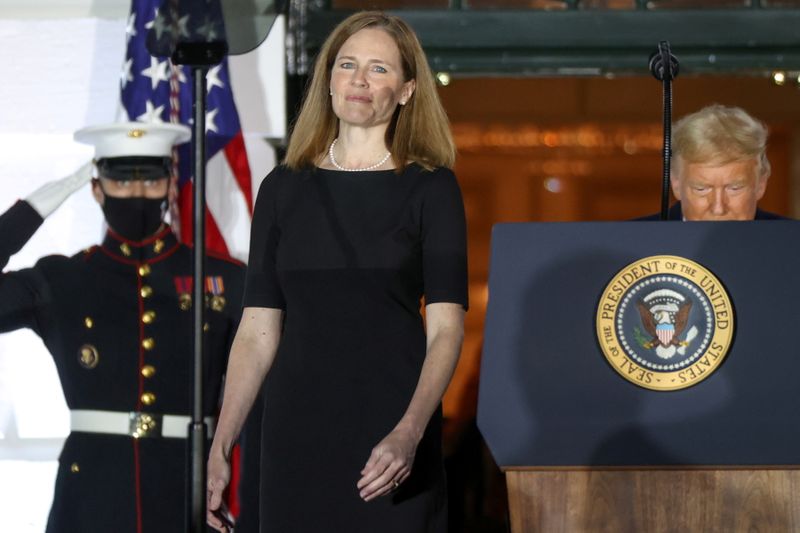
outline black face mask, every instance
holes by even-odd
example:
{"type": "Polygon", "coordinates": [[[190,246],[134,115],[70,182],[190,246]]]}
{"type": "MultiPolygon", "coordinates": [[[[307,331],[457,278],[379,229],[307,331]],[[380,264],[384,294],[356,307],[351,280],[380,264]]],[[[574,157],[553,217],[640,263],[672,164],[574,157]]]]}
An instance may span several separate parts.
{"type": "Polygon", "coordinates": [[[139,197],[121,198],[105,195],[102,209],[108,224],[116,233],[131,241],[141,241],[155,233],[159,228],[162,222],[166,204],[166,197],[154,199],[139,197]]]}

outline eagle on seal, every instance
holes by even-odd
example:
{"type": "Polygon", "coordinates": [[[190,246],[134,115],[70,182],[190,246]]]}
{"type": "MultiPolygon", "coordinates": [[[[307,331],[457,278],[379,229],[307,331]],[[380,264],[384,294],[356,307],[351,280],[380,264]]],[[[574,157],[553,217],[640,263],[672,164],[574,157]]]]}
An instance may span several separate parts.
{"type": "Polygon", "coordinates": [[[659,345],[665,348],[672,346],[682,346],[682,342],[678,340],[686,328],[692,305],[692,300],[687,300],[675,310],[667,309],[662,306],[655,306],[648,308],[643,301],[638,301],[637,306],[645,331],[651,335],[651,340],[645,344],[645,348],[649,349],[659,345]]]}

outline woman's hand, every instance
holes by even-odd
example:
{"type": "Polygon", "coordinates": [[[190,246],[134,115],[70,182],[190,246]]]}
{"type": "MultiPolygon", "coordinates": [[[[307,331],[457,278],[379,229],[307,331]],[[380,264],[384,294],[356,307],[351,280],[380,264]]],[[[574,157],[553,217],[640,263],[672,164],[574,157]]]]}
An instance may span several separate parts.
{"type": "Polygon", "coordinates": [[[410,475],[417,447],[423,436],[426,427],[439,404],[455,368],[463,337],[464,308],[459,304],[441,302],[428,304],[426,308],[427,346],[426,354],[418,383],[407,409],[397,426],[374,448],[363,470],[361,479],[357,483],[361,498],[368,501],[397,489],[410,475]]]}
{"type": "Polygon", "coordinates": [[[377,445],[373,449],[368,461],[361,472],[362,476],[357,485],[363,500],[368,501],[393,491],[410,475],[416,450],[419,440],[413,430],[397,427],[377,445]]]}
{"type": "Polygon", "coordinates": [[[247,307],[243,310],[241,320],[230,351],[225,381],[224,397],[207,465],[207,523],[216,530],[227,533],[232,530],[232,520],[224,505],[223,494],[231,479],[230,457],[233,446],[238,437],[276,353],[280,335],[283,313],[281,309],[247,307]]]}
{"type": "Polygon", "coordinates": [[[233,528],[233,521],[223,500],[223,494],[230,481],[231,473],[230,460],[222,453],[212,449],[209,458],[207,468],[207,521],[208,525],[220,532],[229,533],[233,528]]]}

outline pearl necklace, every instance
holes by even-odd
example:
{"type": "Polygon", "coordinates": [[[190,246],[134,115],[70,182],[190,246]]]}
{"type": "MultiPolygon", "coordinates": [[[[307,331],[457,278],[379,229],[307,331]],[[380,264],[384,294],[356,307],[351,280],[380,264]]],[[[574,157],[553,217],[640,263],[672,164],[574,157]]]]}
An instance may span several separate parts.
{"type": "Polygon", "coordinates": [[[333,140],[329,148],[328,153],[330,161],[335,168],[341,171],[356,172],[373,170],[383,165],[391,157],[391,152],[387,152],[385,156],[377,163],[367,167],[359,168],[347,168],[340,165],[336,160],[334,154],[334,148],[339,138],[333,140]]]}

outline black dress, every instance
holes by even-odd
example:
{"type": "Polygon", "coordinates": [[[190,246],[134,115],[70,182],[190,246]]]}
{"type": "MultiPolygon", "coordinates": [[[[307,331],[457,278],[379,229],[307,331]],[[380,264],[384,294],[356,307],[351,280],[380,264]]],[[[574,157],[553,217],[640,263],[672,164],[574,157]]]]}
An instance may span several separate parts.
{"type": "Polygon", "coordinates": [[[350,172],[315,169],[295,173],[279,166],[263,182],[255,208],[244,305],[285,309],[284,329],[276,357],[264,385],[265,400],[262,427],[261,532],[446,532],[446,494],[441,453],[441,410],[436,411],[418,448],[411,476],[393,494],[364,503],[355,484],[374,446],[390,432],[403,415],[416,388],[426,351],[426,339],[420,311],[423,294],[426,303],[449,302],[467,306],[466,237],[462,198],[455,176],[448,168],[427,171],[413,164],[399,175],[392,171],[350,172]]]}
{"type": "MultiPolygon", "coordinates": [[[[161,415],[176,415],[188,418],[192,411],[192,317],[190,292],[192,267],[191,249],[179,243],[168,228],[142,243],[129,242],[109,231],[102,244],[70,257],[53,255],[40,259],[32,268],[0,273],[0,333],[28,327],[41,337],[53,357],[70,410],[112,411],[124,417],[131,412],[146,412],[158,420],[161,415]]],[[[74,532],[169,533],[185,530],[187,461],[185,433],[162,437],[158,421],[155,430],[139,438],[124,434],[71,431],[60,454],[54,497],[47,528],[48,533],[74,532]]],[[[243,264],[226,258],[209,256],[206,265],[208,300],[205,416],[216,415],[228,350],[237,327],[245,273],[243,264]]],[[[0,268],[28,241],[44,220],[27,202],[21,201],[0,216],[0,268]]]]}

